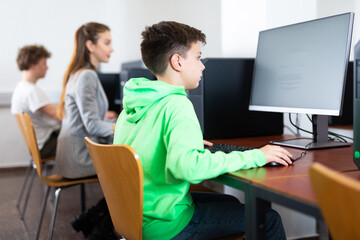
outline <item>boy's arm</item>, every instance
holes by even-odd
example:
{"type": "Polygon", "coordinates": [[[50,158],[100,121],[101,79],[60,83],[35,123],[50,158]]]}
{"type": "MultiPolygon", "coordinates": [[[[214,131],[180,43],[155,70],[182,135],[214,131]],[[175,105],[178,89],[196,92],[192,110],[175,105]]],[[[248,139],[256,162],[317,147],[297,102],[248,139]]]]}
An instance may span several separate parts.
{"type": "Polygon", "coordinates": [[[39,109],[39,111],[40,111],[55,119],[59,121],[60,121],[62,120],[58,117],[57,112],[57,106],[53,104],[48,104],[44,106],[39,109]]]}
{"type": "Polygon", "coordinates": [[[228,154],[220,152],[212,154],[208,150],[204,150],[202,133],[192,105],[186,101],[175,105],[174,107],[166,129],[164,141],[167,146],[167,157],[166,162],[167,176],[170,181],[171,178],[185,180],[193,183],[197,183],[205,179],[213,178],[225,173],[242,169],[246,169],[259,166],[263,166],[266,162],[264,153],[259,150],[254,150],[243,152],[235,152],[228,154]]]}

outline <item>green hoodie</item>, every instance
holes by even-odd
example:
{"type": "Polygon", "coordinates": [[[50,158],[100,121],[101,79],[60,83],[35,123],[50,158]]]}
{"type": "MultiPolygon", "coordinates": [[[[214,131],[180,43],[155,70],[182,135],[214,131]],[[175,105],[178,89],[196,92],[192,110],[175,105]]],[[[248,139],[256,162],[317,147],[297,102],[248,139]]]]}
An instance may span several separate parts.
{"type": "Polygon", "coordinates": [[[184,87],[171,85],[161,81],[151,81],[144,78],[130,79],[124,87],[123,110],[117,121],[114,139],[114,144],[123,144],[130,145],[139,155],[143,169],[143,191],[143,239],[170,239],[183,230],[192,217],[194,210],[194,204],[188,191],[190,183],[199,183],[203,180],[213,178],[225,173],[264,165],[266,161],[263,152],[259,150],[254,150],[243,152],[234,152],[227,154],[219,152],[213,154],[204,149],[202,132],[192,104],[186,96],[184,87]]]}

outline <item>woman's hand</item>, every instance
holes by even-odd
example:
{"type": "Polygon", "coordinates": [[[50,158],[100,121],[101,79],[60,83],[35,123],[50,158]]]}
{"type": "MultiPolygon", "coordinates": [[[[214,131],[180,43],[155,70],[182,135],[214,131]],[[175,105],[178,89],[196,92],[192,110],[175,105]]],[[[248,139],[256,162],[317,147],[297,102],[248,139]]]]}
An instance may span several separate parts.
{"type": "Polygon", "coordinates": [[[118,118],[118,114],[114,111],[107,111],[105,115],[104,119],[117,119],[118,118]]]}

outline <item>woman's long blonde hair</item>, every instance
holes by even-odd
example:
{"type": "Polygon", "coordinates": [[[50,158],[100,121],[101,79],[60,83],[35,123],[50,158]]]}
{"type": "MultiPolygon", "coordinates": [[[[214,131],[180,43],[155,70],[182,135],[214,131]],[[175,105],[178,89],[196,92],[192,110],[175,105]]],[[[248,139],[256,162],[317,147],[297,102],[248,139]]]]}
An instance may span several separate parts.
{"type": "Polygon", "coordinates": [[[76,32],[75,36],[74,49],[72,57],[69,65],[65,73],[63,80],[62,88],[62,92],[60,97],[58,109],[58,115],[61,120],[64,115],[64,110],[65,92],[67,83],[71,75],[78,71],[79,69],[83,68],[96,69],[90,61],[90,53],[86,46],[86,42],[89,40],[94,44],[96,44],[98,40],[98,35],[103,32],[110,31],[110,28],[106,25],[94,22],[90,22],[81,26],[76,32]]]}

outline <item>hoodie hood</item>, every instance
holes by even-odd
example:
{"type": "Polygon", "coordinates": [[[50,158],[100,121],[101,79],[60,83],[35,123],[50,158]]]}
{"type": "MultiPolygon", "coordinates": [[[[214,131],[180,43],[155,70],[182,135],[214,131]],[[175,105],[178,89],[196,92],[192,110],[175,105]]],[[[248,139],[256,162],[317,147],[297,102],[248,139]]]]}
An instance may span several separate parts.
{"type": "Polygon", "coordinates": [[[185,90],[183,86],[176,86],[166,83],[162,81],[152,81],[145,78],[132,78],[125,84],[123,92],[123,105],[126,115],[126,119],[128,122],[135,123],[140,120],[149,108],[156,102],[170,95],[182,95],[186,96],[185,90]]]}

